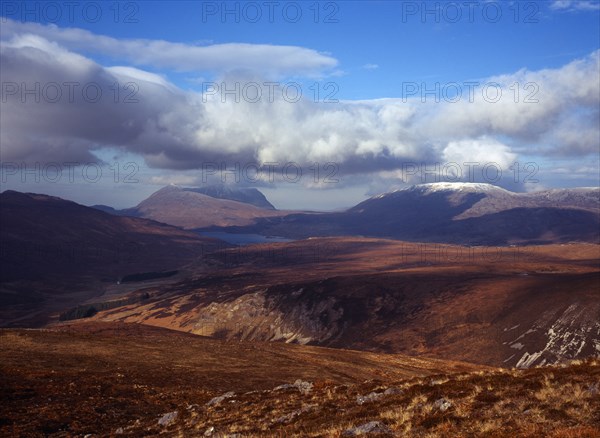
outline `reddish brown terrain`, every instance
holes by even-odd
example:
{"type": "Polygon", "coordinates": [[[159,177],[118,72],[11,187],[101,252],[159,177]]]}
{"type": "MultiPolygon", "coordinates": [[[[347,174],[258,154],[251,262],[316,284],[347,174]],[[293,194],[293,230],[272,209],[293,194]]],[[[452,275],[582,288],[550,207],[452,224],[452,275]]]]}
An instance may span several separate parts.
{"type": "Polygon", "coordinates": [[[356,436],[360,432],[385,436],[408,436],[597,437],[600,424],[599,364],[597,360],[579,361],[563,367],[537,368],[525,371],[493,369],[454,362],[277,343],[227,342],[141,325],[97,323],[81,323],[48,330],[0,330],[0,435],[28,437],[107,436],[260,436],[329,437],[356,436]]]}
{"type": "Polygon", "coordinates": [[[136,322],[230,340],[275,341],[414,355],[425,355],[497,366],[526,367],[593,355],[600,353],[600,270],[598,265],[600,246],[593,244],[574,244],[519,247],[466,247],[432,244],[417,244],[377,239],[353,238],[329,238],[228,249],[205,256],[200,263],[187,268],[195,273],[183,281],[159,287],[138,283],[136,293],[148,293],[150,298],[142,304],[127,305],[98,313],[94,320],[136,322]]]}
{"type": "MultiPolygon", "coordinates": [[[[0,323],[14,328],[0,330],[0,436],[232,436],[416,436],[597,437],[600,426],[600,364],[600,246],[593,237],[585,242],[595,218],[595,191],[549,193],[544,202],[517,208],[526,227],[515,232],[509,226],[516,210],[510,208],[490,222],[503,242],[521,233],[529,243],[541,240],[548,244],[487,246],[474,244],[484,227],[467,234],[462,244],[411,242],[379,238],[340,236],[236,247],[163,223],[105,212],[48,196],[4,191],[1,196],[2,273],[0,323]],[[542,228],[546,203],[559,199],[565,206],[553,211],[542,228]],[[592,218],[576,234],[577,217],[592,218]]],[[[490,220],[490,209],[514,206],[512,195],[500,193],[488,198],[470,192],[451,195],[418,194],[426,211],[444,201],[457,207],[438,221],[490,220]]],[[[393,202],[394,198],[374,198],[373,211],[350,211],[383,230],[399,227],[378,201],[393,202]]],[[[431,222],[418,223],[418,211],[404,215],[407,232],[414,233],[431,222]]],[[[194,218],[201,210],[187,210],[176,202],[167,209],[178,217],[194,218]]],[[[293,215],[271,219],[285,228],[296,221],[301,230],[304,220],[293,215]]],[[[188,190],[183,192],[210,198],[212,202],[233,202],[257,209],[246,202],[225,200],[188,190]]],[[[322,223],[311,231],[327,232],[322,223]]],[[[239,195],[215,192],[215,196],[239,195]]]]}
{"type": "MultiPolygon", "coordinates": [[[[0,434],[4,436],[70,436],[89,433],[105,435],[121,427],[135,426],[137,435],[143,435],[146,427],[155,425],[161,413],[178,409],[183,413],[189,405],[202,406],[212,398],[228,391],[243,392],[268,390],[299,379],[351,385],[369,379],[396,380],[449,372],[474,371],[476,366],[445,361],[426,360],[397,355],[384,355],[273,343],[231,343],[142,325],[93,323],[60,326],[53,330],[4,330],[0,332],[0,349],[2,406],[0,414],[0,434]]],[[[193,414],[189,409],[185,416],[193,414]]]]}

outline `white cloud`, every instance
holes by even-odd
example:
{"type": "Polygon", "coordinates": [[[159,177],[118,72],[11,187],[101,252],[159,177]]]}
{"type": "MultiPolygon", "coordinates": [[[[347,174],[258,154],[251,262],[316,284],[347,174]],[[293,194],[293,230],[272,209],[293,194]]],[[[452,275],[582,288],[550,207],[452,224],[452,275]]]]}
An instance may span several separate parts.
{"type": "Polygon", "coordinates": [[[600,2],[593,0],[554,0],[550,5],[551,9],[559,11],[595,11],[600,10],[600,2]]]}
{"type": "Polygon", "coordinates": [[[482,137],[483,138],[455,141],[450,141],[443,151],[443,160],[447,163],[456,163],[460,165],[462,171],[465,163],[470,162],[486,164],[496,164],[502,169],[507,169],[515,160],[517,155],[511,151],[508,146],[492,138],[482,137]]]}
{"type": "Polygon", "coordinates": [[[126,66],[115,66],[111,67],[107,67],[105,70],[121,78],[134,81],[143,81],[162,86],[166,88],[174,88],[175,86],[162,76],[132,67],[126,66]]]}
{"type": "MultiPolygon", "coordinates": [[[[473,103],[466,97],[455,103],[440,105],[431,114],[431,134],[442,137],[454,137],[465,136],[476,138],[484,135],[507,136],[529,147],[537,145],[546,153],[556,153],[569,147],[557,138],[557,133],[569,131],[578,136],[583,131],[589,132],[579,143],[578,147],[567,152],[575,155],[588,154],[598,150],[600,134],[600,83],[597,79],[600,74],[600,51],[596,51],[587,57],[572,62],[560,68],[535,71],[522,70],[513,74],[494,77],[484,80],[481,84],[499,84],[502,91],[502,98],[495,102],[483,97],[483,88],[475,90],[473,103]]],[[[490,95],[495,95],[496,85],[490,87],[490,95]]]]}
{"type": "Polygon", "coordinates": [[[54,25],[44,25],[29,22],[24,23],[4,18],[0,31],[0,38],[6,40],[13,37],[33,34],[48,40],[53,41],[70,50],[106,55],[139,66],[150,66],[178,71],[198,72],[199,71],[224,72],[236,70],[245,70],[257,72],[270,76],[278,76],[295,74],[316,76],[327,73],[336,67],[338,61],[330,56],[305,47],[261,44],[234,43],[203,45],[193,45],[159,40],[137,39],[118,39],[108,36],[98,35],[86,30],[77,28],[61,28],[54,25]]]}
{"type": "Polygon", "coordinates": [[[362,66],[365,69],[370,70],[374,70],[379,68],[379,66],[378,64],[368,63],[362,66]]]}

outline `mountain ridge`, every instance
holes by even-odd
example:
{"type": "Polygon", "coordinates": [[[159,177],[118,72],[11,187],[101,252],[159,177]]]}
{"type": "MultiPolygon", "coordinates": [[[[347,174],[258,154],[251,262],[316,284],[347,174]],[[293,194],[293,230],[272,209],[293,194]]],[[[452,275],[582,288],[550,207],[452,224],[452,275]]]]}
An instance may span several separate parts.
{"type": "Polygon", "coordinates": [[[487,184],[457,183],[435,183],[423,185],[417,185],[374,196],[342,212],[306,214],[296,213],[277,218],[258,218],[255,224],[243,227],[222,228],[221,231],[244,233],[248,232],[292,238],[356,235],[414,241],[484,245],[535,244],[577,241],[600,241],[600,189],[576,189],[548,190],[531,193],[516,193],[487,184]]]}

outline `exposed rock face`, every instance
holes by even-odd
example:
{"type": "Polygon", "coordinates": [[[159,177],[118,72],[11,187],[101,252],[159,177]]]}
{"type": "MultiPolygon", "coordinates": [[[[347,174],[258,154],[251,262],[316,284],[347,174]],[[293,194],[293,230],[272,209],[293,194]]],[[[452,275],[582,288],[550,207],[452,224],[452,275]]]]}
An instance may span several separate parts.
{"type": "Polygon", "coordinates": [[[516,364],[517,368],[527,368],[534,366],[556,363],[569,359],[594,355],[600,355],[600,302],[582,304],[584,303],[576,302],[563,309],[547,309],[531,323],[514,331],[515,339],[509,343],[511,347],[517,350],[516,356],[520,358],[516,364]]]}
{"type": "MultiPolygon", "coordinates": [[[[496,336],[505,341],[497,347],[505,356],[502,361],[487,359],[485,363],[528,368],[532,366],[549,364],[600,353],[600,303],[594,303],[592,288],[581,296],[581,301],[549,294],[544,312],[537,314],[530,311],[541,306],[544,299],[536,294],[506,297],[503,305],[513,309],[513,314],[503,314],[502,309],[493,309],[493,299],[490,292],[487,298],[492,302],[484,305],[485,291],[470,293],[463,297],[422,297],[422,301],[410,293],[411,286],[405,284],[405,291],[395,290],[391,279],[386,291],[382,285],[372,289],[374,296],[364,296],[354,288],[353,293],[345,296],[342,292],[352,290],[349,281],[339,279],[307,284],[303,287],[278,287],[243,295],[235,300],[219,303],[214,302],[199,311],[199,318],[194,331],[199,334],[245,340],[279,341],[342,347],[411,352],[410,343],[426,338],[432,347],[459,348],[458,327],[472,325],[473,332],[463,332],[463,336],[476,336],[478,342],[487,337],[489,343],[496,336]],[[447,318],[447,325],[432,326],[432,320],[423,319],[438,306],[447,306],[449,313],[457,306],[463,306],[469,295],[474,302],[481,302],[483,307],[461,316],[464,308],[447,318]],[[415,331],[423,333],[411,341],[399,343],[395,336],[402,338],[415,335],[415,331]],[[423,305],[433,298],[432,303],[423,305]],[[334,289],[340,293],[330,293],[334,289]]],[[[465,360],[477,360],[476,356],[461,356],[465,360]]],[[[594,279],[590,278],[587,287],[593,287],[594,279]]],[[[363,279],[367,284],[363,289],[367,292],[369,280],[363,279]]]]}
{"type": "Polygon", "coordinates": [[[373,402],[380,399],[384,396],[384,393],[378,392],[372,392],[368,394],[363,396],[364,395],[359,395],[356,400],[358,405],[362,405],[366,403],[373,402]]]}
{"type": "Polygon", "coordinates": [[[439,411],[444,412],[451,408],[452,406],[452,402],[444,398],[440,398],[434,402],[434,408],[438,409],[439,411]]]}
{"type": "MultiPolygon", "coordinates": [[[[301,298],[296,301],[296,305],[285,310],[281,309],[279,301],[283,297],[271,296],[264,290],[243,295],[235,300],[218,303],[214,302],[199,311],[198,318],[192,332],[198,334],[247,340],[274,341],[292,342],[302,344],[314,343],[321,344],[331,340],[340,333],[341,325],[339,319],[343,314],[343,310],[337,306],[333,297],[322,300],[304,302],[301,298]]],[[[302,291],[300,288],[290,294],[300,298],[302,291]]]]}
{"type": "Polygon", "coordinates": [[[273,389],[273,391],[277,391],[289,389],[294,389],[298,390],[301,394],[308,395],[312,391],[313,385],[311,382],[304,381],[300,379],[297,379],[294,384],[286,384],[280,385],[273,389]]]}
{"type": "Polygon", "coordinates": [[[227,399],[232,398],[236,395],[231,391],[219,396],[213,398],[208,402],[205,404],[208,406],[218,405],[227,399]]]}
{"type": "Polygon", "coordinates": [[[352,238],[348,239],[324,239],[331,245],[315,259],[294,257],[292,265],[284,256],[288,251],[273,253],[269,250],[297,248],[292,254],[302,254],[301,248],[313,248],[322,239],[312,239],[290,243],[257,245],[247,250],[237,263],[224,263],[224,271],[218,271],[224,251],[210,259],[211,275],[202,274],[196,279],[149,291],[151,298],[141,305],[132,305],[101,312],[99,318],[142,322],[227,340],[274,341],[383,352],[433,356],[497,366],[529,366],[597,355],[600,341],[598,290],[600,279],[596,261],[598,246],[590,244],[554,245],[522,248],[492,259],[486,258],[487,251],[463,254],[464,247],[433,246],[434,253],[422,253],[421,245],[385,240],[352,238]]]}

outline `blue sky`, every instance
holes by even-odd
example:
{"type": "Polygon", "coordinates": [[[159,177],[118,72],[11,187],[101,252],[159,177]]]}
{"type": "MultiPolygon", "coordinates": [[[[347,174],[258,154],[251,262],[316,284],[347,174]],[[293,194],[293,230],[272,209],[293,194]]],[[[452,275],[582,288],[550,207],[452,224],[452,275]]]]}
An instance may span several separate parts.
{"type": "Polygon", "coordinates": [[[260,187],[281,208],[333,209],[351,205],[367,196],[421,180],[406,178],[406,163],[460,163],[489,159],[505,172],[503,178],[493,182],[515,190],[599,184],[598,53],[600,46],[600,3],[595,0],[550,0],[546,1],[411,2],[272,2],[272,20],[267,2],[94,2],[84,11],[82,2],[69,9],[69,2],[3,2],[2,15],[3,81],[21,84],[20,66],[37,71],[27,79],[42,84],[65,77],[82,84],[97,74],[110,75],[121,83],[135,83],[140,101],[135,105],[77,107],[84,125],[110,111],[114,115],[105,127],[113,136],[69,124],[77,101],[47,107],[22,100],[21,91],[2,97],[3,110],[19,104],[14,115],[3,119],[2,163],[86,162],[97,159],[122,163],[136,161],[141,182],[133,186],[103,181],[91,187],[89,181],[43,184],[5,170],[3,187],[62,195],[87,204],[101,202],[122,207],[132,205],[167,182],[198,186],[204,163],[295,163],[310,175],[310,163],[336,163],[339,180],[335,185],[311,181],[239,182],[260,187]],[[281,86],[294,82],[301,87],[303,101],[294,102],[232,102],[222,102],[222,93],[202,98],[208,82],[236,84],[275,82],[281,86]],[[478,87],[475,102],[466,101],[467,83],[500,84],[504,95],[499,102],[482,101],[478,87]],[[513,162],[534,163],[539,167],[537,182],[513,181],[513,162]],[[71,73],[74,65],[87,65],[82,78],[71,73]],[[51,128],[37,120],[46,116],[56,124],[51,128]],[[43,65],[32,64],[31,56],[42,59],[43,65]],[[458,102],[452,100],[458,88],[462,94],[458,102]],[[327,95],[340,103],[322,102],[327,95]],[[530,95],[536,102],[522,103],[530,95]]]}
{"type": "MultiPolygon", "coordinates": [[[[329,53],[339,61],[340,75],[333,76],[339,85],[339,97],[345,99],[368,99],[401,96],[403,81],[462,81],[484,78],[525,68],[532,70],[558,67],[577,57],[583,57],[598,49],[600,36],[599,2],[593,1],[565,3],[565,9],[552,9],[552,1],[495,2],[499,7],[486,7],[486,2],[466,6],[461,2],[342,1],[338,2],[276,2],[270,7],[263,2],[212,2],[172,1],[122,2],[119,8],[114,2],[101,7],[98,21],[94,18],[97,8],[73,7],[73,20],[69,15],[70,8],[64,5],[60,8],[61,19],[57,19],[53,7],[44,8],[43,2],[18,2],[17,10],[9,15],[11,9],[3,8],[4,16],[67,27],[78,27],[95,33],[126,39],[144,38],[203,45],[236,42],[299,46],[329,53]],[[301,17],[295,22],[296,11],[301,11],[301,17]],[[378,68],[364,68],[369,64],[378,68]],[[455,13],[460,9],[460,19],[455,13]],[[255,18],[259,9],[260,19],[255,18]]],[[[199,87],[185,80],[193,76],[211,78],[213,71],[181,73],[164,71],[145,65],[150,70],[172,76],[177,84],[183,87],[199,87]]],[[[94,59],[117,62],[118,58],[103,56],[94,59]]]]}

